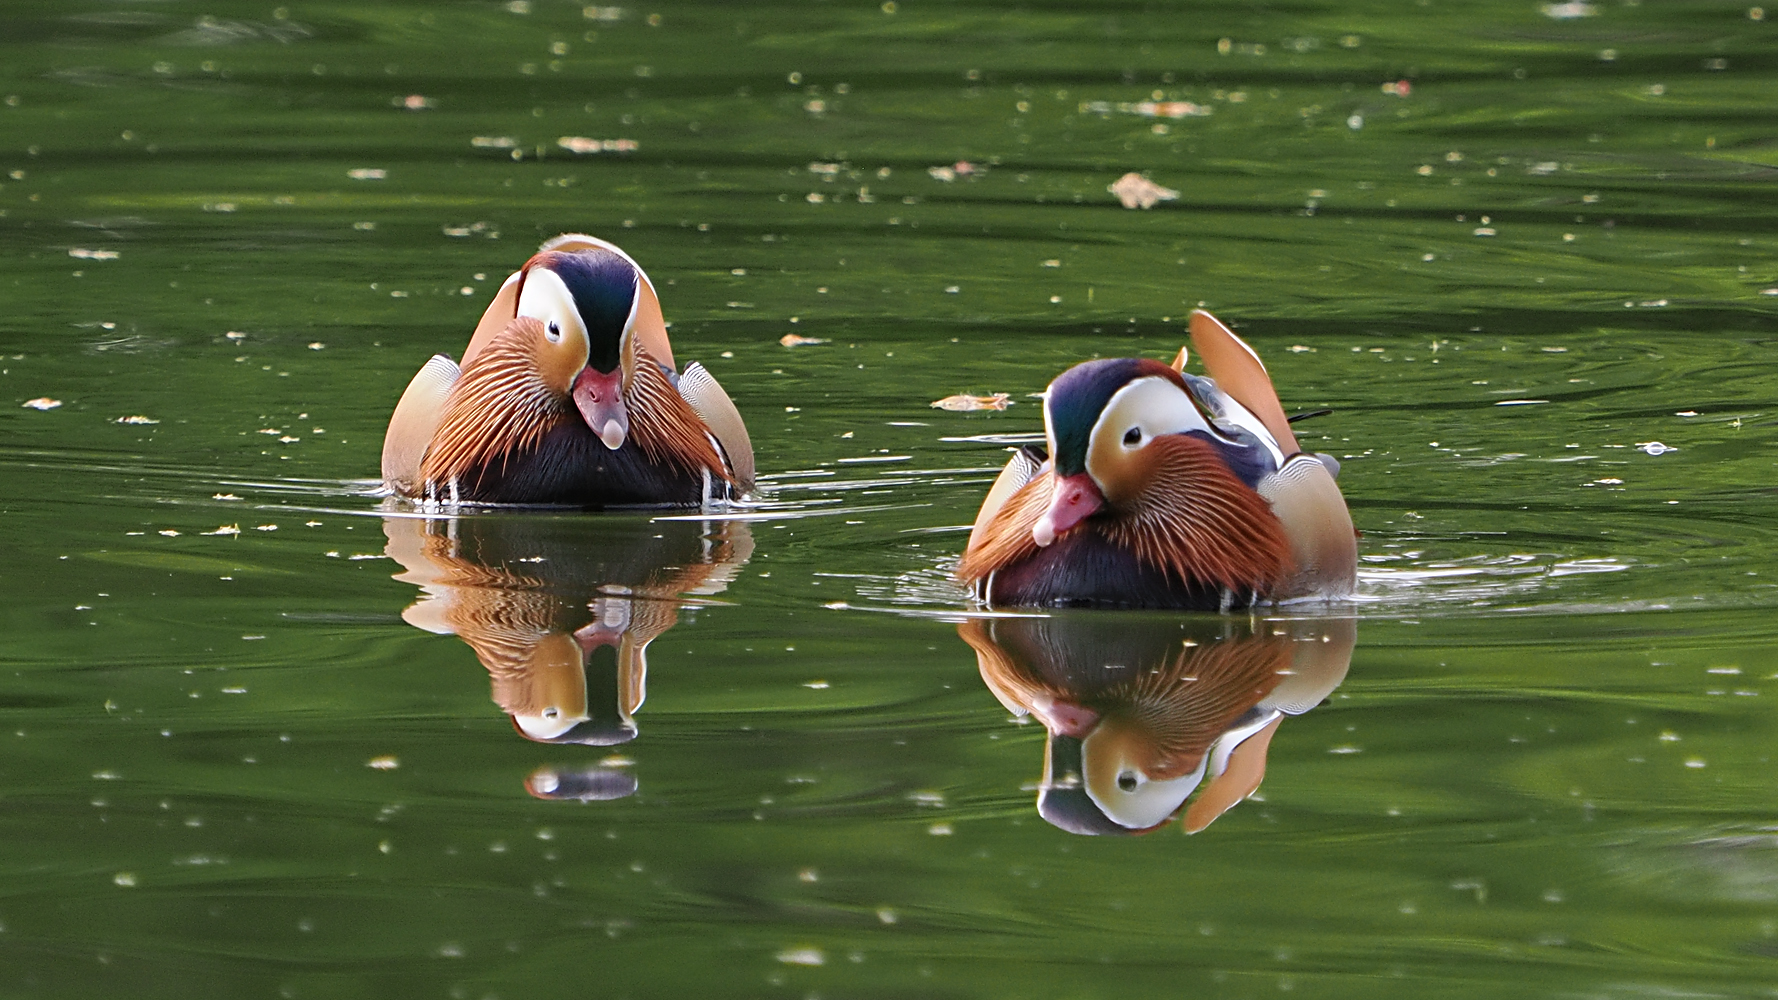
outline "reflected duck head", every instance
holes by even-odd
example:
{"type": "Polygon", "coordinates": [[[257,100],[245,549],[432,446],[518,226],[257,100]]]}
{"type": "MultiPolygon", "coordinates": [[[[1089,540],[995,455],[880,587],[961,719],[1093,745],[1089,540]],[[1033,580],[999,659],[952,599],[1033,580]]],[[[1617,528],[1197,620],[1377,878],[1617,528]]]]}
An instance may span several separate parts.
{"type": "Polygon", "coordinates": [[[1132,835],[1152,832],[1166,825],[1203,776],[1202,767],[1188,777],[1171,781],[1144,781],[1124,792],[1120,787],[1115,774],[1109,784],[1094,774],[1096,762],[1086,750],[1086,739],[1051,732],[1046,741],[1043,779],[1039,786],[1037,806],[1041,817],[1056,827],[1079,835],[1132,835]]]}

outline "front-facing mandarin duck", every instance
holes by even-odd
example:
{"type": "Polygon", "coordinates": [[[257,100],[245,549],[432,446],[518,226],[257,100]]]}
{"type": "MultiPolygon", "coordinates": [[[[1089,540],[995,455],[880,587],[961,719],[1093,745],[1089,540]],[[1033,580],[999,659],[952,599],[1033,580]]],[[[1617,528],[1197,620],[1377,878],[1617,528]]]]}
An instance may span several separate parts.
{"type": "Polygon", "coordinates": [[[1190,316],[1190,340],[1211,377],[1186,375],[1184,349],[1172,365],[1140,358],[1095,360],[1073,367],[1051,382],[1043,401],[1048,454],[1030,446],[1016,453],[993,485],[976,520],[957,575],[985,604],[1007,606],[1093,606],[1227,610],[1260,602],[1348,594],[1356,581],[1356,537],[1335,478],[1338,468],[1332,457],[1301,452],[1265,368],[1254,351],[1211,315],[1199,309],[1190,316]]]}
{"type": "Polygon", "coordinates": [[[753,454],[745,425],[730,399],[713,377],[695,362],[677,371],[655,289],[641,267],[617,246],[594,237],[570,233],[550,240],[503,284],[477,326],[460,364],[435,354],[411,381],[391,417],[382,454],[382,477],[394,494],[451,503],[704,506],[742,496],[754,486],[753,454]]]}

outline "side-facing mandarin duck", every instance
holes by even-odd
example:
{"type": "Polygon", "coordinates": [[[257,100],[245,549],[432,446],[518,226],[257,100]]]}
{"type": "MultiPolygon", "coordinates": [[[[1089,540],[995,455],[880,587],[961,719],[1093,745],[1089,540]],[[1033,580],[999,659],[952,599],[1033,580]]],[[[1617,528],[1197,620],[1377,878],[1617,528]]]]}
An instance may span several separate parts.
{"type": "Polygon", "coordinates": [[[730,399],[713,377],[695,362],[677,371],[655,289],[641,267],[613,243],[571,233],[550,240],[504,283],[478,324],[459,364],[436,354],[410,382],[391,418],[382,453],[382,477],[394,493],[414,499],[472,503],[704,506],[743,495],[754,486],[753,454],[745,425],[730,399]]]}
{"type": "Polygon", "coordinates": [[[1022,448],[1002,471],[982,505],[956,575],[986,604],[1005,606],[1099,606],[1227,610],[1260,602],[1348,594],[1356,578],[1356,536],[1335,478],[1339,466],[1331,457],[1301,452],[1265,368],[1254,351],[1211,315],[1199,309],[1190,316],[1190,340],[1211,377],[1185,374],[1185,349],[1170,366],[1151,359],[1105,359],[1079,364],[1052,381],[1044,397],[1047,450],[1022,448]]]}
{"type": "Polygon", "coordinates": [[[1175,616],[1064,614],[1054,616],[971,619],[959,626],[959,634],[976,652],[983,681],[1010,712],[1039,720],[1048,732],[1037,804],[1041,817],[1062,829],[1079,834],[1132,834],[1157,830],[1182,811],[1183,830],[1195,834],[1257,789],[1264,778],[1270,742],[1284,716],[1301,714],[1317,706],[1344,680],[1356,642],[1356,622],[1351,618],[1316,620],[1181,619],[1175,616]]]}

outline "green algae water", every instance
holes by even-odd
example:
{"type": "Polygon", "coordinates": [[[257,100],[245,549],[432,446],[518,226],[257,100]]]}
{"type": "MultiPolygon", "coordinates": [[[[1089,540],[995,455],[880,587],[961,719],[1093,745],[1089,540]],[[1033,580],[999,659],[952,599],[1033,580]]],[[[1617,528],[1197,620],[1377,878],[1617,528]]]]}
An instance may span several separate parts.
{"type": "Polygon", "coordinates": [[[16,0],[0,11],[0,593],[0,997],[271,997],[1760,997],[1778,993],[1778,626],[1778,199],[1778,11],[1730,2],[1100,3],[363,3],[16,0]],[[1042,431],[1036,394],[1066,365],[1092,356],[1172,356],[1199,304],[1233,324],[1265,357],[1288,410],[1332,409],[1299,427],[1305,446],[1335,454],[1362,544],[1355,598],[1225,619],[1159,615],[982,618],[949,579],[971,519],[1008,446],[1042,431]],[[432,352],[459,353],[491,292],[544,239],[571,230],[618,241],[656,280],[679,358],[704,362],[747,416],[765,488],[742,516],[482,512],[428,517],[373,496],[383,427],[403,385],[432,352]],[[1274,721],[1226,757],[1264,770],[1255,794],[1208,775],[1183,816],[1144,836],[1081,836],[1082,747],[1019,714],[1041,685],[1117,685],[1066,670],[1115,646],[1166,678],[1266,677],[1261,701],[1229,704],[1178,757],[1224,755],[1239,727],[1274,721]],[[1006,409],[949,413],[933,400],[998,392],[1006,409]]]}

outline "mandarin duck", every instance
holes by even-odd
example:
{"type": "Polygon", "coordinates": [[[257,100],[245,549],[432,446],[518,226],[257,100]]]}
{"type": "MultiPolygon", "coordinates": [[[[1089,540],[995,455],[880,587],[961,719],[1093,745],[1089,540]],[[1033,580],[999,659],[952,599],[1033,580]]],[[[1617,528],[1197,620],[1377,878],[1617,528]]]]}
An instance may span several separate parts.
{"type": "Polygon", "coordinates": [[[1301,452],[1265,368],[1252,348],[1206,311],[1190,316],[1190,341],[1211,377],[1186,374],[1184,348],[1171,366],[1141,358],[1094,360],[1075,366],[1053,380],[1043,397],[1047,453],[1031,445],[1015,453],[990,490],[977,517],[956,576],[989,606],[1090,606],[1221,610],[1304,597],[1336,597],[1351,592],[1356,574],[1356,535],[1335,478],[1339,467],[1332,457],[1301,452]]]}
{"type": "MultiPolygon", "coordinates": [[[[638,733],[634,715],[646,699],[647,645],[678,623],[680,608],[725,590],[751,556],[754,541],[745,521],[618,520],[601,523],[590,537],[583,519],[486,515],[469,518],[388,517],[384,523],[387,555],[404,568],[394,579],[420,586],[421,598],[401,612],[405,622],[432,633],[456,636],[469,645],[489,675],[492,698],[523,737],[538,742],[605,746],[631,741],[638,733]]],[[[601,779],[589,787],[609,789],[615,779],[601,779]]]]}
{"type": "Polygon", "coordinates": [[[402,395],[389,424],[382,453],[382,477],[392,493],[424,501],[488,504],[559,504],[599,507],[631,505],[701,506],[742,496],[754,486],[753,453],[745,425],[729,397],[706,369],[694,362],[677,371],[655,289],[641,267],[619,247],[588,235],[566,234],[550,240],[503,284],[478,324],[460,363],[437,354],[423,366],[402,395]]]}
{"type": "Polygon", "coordinates": [[[1345,678],[1357,639],[1354,619],[1263,621],[1157,619],[1149,616],[1064,616],[972,619],[959,626],[960,636],[975,650],[983,681],[1011,713],[1038,719],[1047,729],[1043,776],[1038,786],[1038,811],[1047,822],[1070,832],[1089,835],[1147,833],[1161,828],[1177,815],[1186,833],[1197,833],[1258,788],[1264,776],[1270,742],[1284,715],[1299,715],[1319,705],[1345,678]]]}

